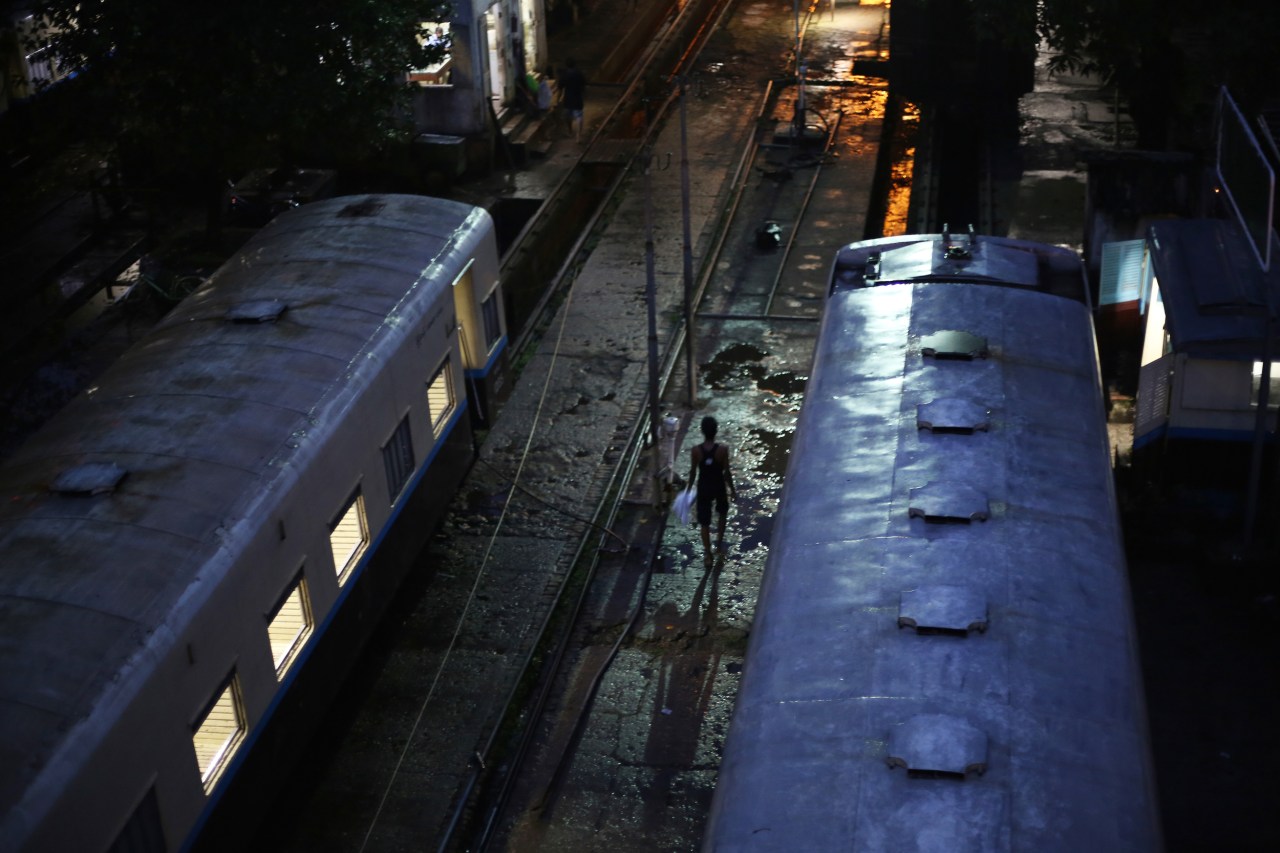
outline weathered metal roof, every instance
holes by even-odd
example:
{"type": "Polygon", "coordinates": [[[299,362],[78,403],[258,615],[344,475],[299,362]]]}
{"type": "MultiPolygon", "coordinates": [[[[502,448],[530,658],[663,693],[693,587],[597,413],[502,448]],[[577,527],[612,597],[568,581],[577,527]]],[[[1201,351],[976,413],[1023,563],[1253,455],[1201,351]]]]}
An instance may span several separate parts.
{"type": "Polygon", "coordinates": [[[832,291],[849,287],[871,287],[910,282],[983,282],[995,286],[1027,288],[1087,302],[1089,297],[1078,256],[1067,250],[1045,252],[1043,245],[1023,240],[966,234],[934,234],[888,237],[864,241],[843,247],[836,254],[831,273],[832,291]]]}
{"type": "Polygon", "coordinates": [[[1280,301],[1280,274],[1274,268],[1269,274],[1261,270],[1238,223],[1223,219],[1168,220],[1157,221],[1148,228],[1147,240],[1167,317],[1166,324],[1174,351],[1202,357],[1247,360],[1260,359],[1270,291],[1280,301]]]}
{"type": "Polygon", "coordinates": [[[382,362],[384,352],[419,323],[431,299],[414,298],[450,287],[435,274],[439,264],[464,260],[490,226],[487,215],[466,205],[412,196],[376,196],[381,214],[370,219],[343,198],[313,203],[280,216],[12,457],[0,475],[0,787],[0,829],[8,812],[68,736],[111,696],[127,695],[158,637],[177,637],[199,602],[215,588],[238,541],[253,533],[255,514],[278,501],[382,362]],[[110,492],[93,485],[75,495],[49,488],[66,470],[106,471],[127,471],[110,492]],[[274,323],[227,322],[250,301],[252,318],[276,317],[274,323]]]}
{"type": "Polygon", "coordinates": [[[1086,305],[1020,288],[912,283],[888,286],[835,288],[828,301],[773,534],[741,686],[718,780],[706,849],[883,851],[1081,849],[1153,850],[1160,843],[1134,638],[1090,317],[1086,305]],[[987,430],[936,433],[919,427],[919,406],[941,399],[969,400],[990,415],[987,430]],[[924,358],[922,342],[940,330],[965,330],[988,341],[990,357],[970,361],[924,358]],[[913,511],[923,498],[960,498],[958,510],[943,506],[943,516],[971,520],[976,507],[989,513],[984,521],[933,524],[913,511]]]}

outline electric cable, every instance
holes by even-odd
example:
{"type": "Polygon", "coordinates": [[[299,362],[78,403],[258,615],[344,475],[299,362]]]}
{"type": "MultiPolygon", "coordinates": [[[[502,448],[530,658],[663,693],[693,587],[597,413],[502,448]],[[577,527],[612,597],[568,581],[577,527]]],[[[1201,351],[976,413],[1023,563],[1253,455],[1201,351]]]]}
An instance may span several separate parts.
{"type": "MultiPolygon", "coordinates": [[[[421,704],[359,849],[363,852],[366,848],[382,812],[428,706],[434,697],[438,684],[456,646],[466,619],[474,602],[480,582],[484,577],[498,535],[506,518],[511,502],[511,495],[509,491],[494,529],[490,535],[482,560],[441,661],[436,670],[426,695],[421,704]]],[[[513,487],[519,483],[546,400],[561,346],[575,287],[571,283],[561,313],[561,321],[551,359],[526,440],[512,481],[513,487]]]]}

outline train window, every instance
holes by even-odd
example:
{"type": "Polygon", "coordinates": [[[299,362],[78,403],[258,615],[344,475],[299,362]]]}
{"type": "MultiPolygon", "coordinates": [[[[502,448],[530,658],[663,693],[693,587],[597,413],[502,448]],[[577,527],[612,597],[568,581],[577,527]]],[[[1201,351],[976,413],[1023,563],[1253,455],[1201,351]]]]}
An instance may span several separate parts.
{"type": "Polygon", "coordinates": [[[491,351],[501,337],[501,328],[497,298],[498,292],[496,287],[482,303],[482,316],[484,328],[486,352],[491,351]]]}
{"type": "Polygon", "coordinates": [[[268,618],[268,634],[277,675],[283,675],[311,633],[313,622],[305,581],[301,574],[268,618]]]}
{"type": "Polygon", "coordinates": [[[246,727],[238,680],[233,673],[224,685],[196,725],[193,735],[193,743],[205,791],[210,792],[244,738],[246,727]]]}
{"type": "Polygon", "coordinates": [[[340,584],[344,583],[368,544],[369,536],[362,493],[357,489],[331,527],[330,541],[334,564],[340,584]]]}
{"type": "Polygon", "coordinates": [[[391,437],[382,448],[382,452],[389,493],[388,501],[394,504],[414,470],[415,463],[409,419],[406,414],[391,437]]]}
{"type": "MultiPolygon", "coordinates": [[[[1272,411],[1280,407],[1280,362],[1271,362],[1269,366],[1268,386],[1268,397],[1267,408],[1272,411]]],[[[1250,407],[1256,410],[1258,405],[1259,393],[1262,386],[1263,362],[1254,360],[1252,370],[1251,392],[1250,407]]]]}
{"type": "Polygon", "coordinates": [[[449,359],[447,357],[428,384],[427,395],[428,407],[433,433],[438,437],[456,405],[449,359]]]}

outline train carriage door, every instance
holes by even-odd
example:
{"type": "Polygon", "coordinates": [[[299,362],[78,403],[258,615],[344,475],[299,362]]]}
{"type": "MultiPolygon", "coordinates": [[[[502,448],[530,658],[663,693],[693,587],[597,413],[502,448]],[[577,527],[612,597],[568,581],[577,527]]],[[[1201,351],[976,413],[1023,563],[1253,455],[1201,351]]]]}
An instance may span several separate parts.
{"type": "Polygon", "coordinates": [[[500,292],[496,281],[485,287],[486,282],[478,280],[474,259],[455,280],[452,288],[456,313],[459,325],[459,340],[471,414],[478,424],[488,423],[490,401],[493,395],[493,360],[503,337],[501,319],[500,292]]]}

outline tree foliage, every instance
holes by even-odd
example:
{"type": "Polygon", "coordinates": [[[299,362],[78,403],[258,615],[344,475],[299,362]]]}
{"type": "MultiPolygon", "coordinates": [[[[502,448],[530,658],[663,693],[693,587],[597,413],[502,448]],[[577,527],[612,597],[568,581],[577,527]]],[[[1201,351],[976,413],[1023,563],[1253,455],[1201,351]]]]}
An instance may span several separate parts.
{"type": "Polygon", "coordinates": [[[93,118],[81,129],[116,141],[136,180],[164,182],[182,174],[217,183],[252,166],[272,165],[317,148],[357,155],[404,135],[405,72],[438,59],[443,47],[421,44],[417,36],[422,21],[450,19],[450,0],[225,0],[203,4],[176,4],[169,0],[38,0],[36,12],[46,21],[53,48],[63,61],[82,69],[79,82],[91,96],[93,118]]]}
{"type": "Polygon", "coordinates": [[[1162,147],[1173,138],[1187,136],[1173,132],[1180,123],[1196,123],[1197,114],[1202,115],[1219,86],[1226,85],[1250,110],[1280,96],[1280,4],[1241,0],[1220,0],[1209,6],[1190,0],[981,0],[1014,6],[1021,15],[1033,4],[1038,10],[1038,30],[1054,52],[1051,69],[1095,73],[1118,87],[1128,98],[1144,147],[1162,147]]]}

